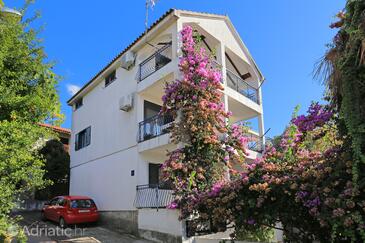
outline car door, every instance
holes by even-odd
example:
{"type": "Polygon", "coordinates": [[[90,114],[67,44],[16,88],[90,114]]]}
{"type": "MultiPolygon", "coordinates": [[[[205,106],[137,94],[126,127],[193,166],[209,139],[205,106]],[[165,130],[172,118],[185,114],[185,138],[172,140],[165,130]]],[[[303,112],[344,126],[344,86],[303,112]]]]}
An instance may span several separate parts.
{"type": "Polygon", "coordinates": [[[49,201],[44,205],[43,210],[43,214],[46,219],[50,219],[50,211],[51,201],[49,201]]]}
{"type": "Polygon", "coordinates": [[[60,197],[60,199],[59,197],[55,206],[55,220],[59,220],[60,216],[64,217],[64,215],[66,199],[65,199],[62,197],[60,197]]]}
{"type": "Polygon", "coordinates": [[[56,212],[56,208],[59,198],[57,197],[55,198],[53,198],[50,202],[50,203],[46,209],[46,217],[51,220],[57,220],[56,215],[57,215],[56,212]]]}

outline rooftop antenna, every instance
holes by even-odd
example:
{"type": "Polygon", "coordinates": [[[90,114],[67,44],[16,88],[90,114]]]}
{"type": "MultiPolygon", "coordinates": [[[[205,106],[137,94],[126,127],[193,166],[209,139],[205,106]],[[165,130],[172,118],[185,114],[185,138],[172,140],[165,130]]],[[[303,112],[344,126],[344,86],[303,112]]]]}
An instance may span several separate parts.
{"type": "Polygon", "coordinates": [[[154,45],[148,42],[147,36],[148,28],[149,11],[150,7],[153,11],[153,9],[156,4],[156,1],[158,0],[146,0],[145,8],[146,8],[145,25],[145,32],[144,32],[146,43],[156,49],[158,49],[159,48],[154,45]]]}

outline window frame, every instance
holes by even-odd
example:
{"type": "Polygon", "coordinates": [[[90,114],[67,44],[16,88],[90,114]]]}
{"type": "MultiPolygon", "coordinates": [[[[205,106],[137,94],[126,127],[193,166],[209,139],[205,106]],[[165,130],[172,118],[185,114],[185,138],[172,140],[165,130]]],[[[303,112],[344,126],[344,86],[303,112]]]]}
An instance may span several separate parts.
{"type": "Polygon", "coordinates": [[[90,145],[91,143],[91,126],[90,126],[79,132],[80,133],[75,134],[75,151],[77,151],[86,147],[90,145]],[[80,138],[81,134],[84,137],[80,138]]]}
{"type": "Polygon", "coordinates": [[[108,86],[112,83],[117,79],[116,73],[116,69],[114,69],[114,70],[107,75],[106,75],[104,79],[105,85],[106,88],[108,86]]]}

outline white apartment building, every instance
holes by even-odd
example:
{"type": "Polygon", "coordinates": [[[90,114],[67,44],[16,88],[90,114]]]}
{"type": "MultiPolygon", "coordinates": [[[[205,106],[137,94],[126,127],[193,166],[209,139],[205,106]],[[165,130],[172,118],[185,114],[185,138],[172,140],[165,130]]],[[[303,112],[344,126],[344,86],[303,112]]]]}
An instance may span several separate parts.
{"type": "Polygon", "coordinates": [[[168,242],[181,242],[182,236],[186,234],[186,229],[178,219],[178,211],[164,208],[173,198],[172,191],[159,186],[159,167],[167,158],[166,153],[177,145],[170,143],[168,129],[171,118],[158,115],[161,106],[165,83],[178,79],[180,75],[178,67],[181,43],[179,34],[185,24],[191,25],[202,37],[205,48],[215,53],[216,61],[223,71],[224,103],[233,114],[231,123],[250,120],[256,122],[256,131],[250,131],[249,158],[254,159],[260,155],[264,138],[263,112],[261,88],[263,77],[249,52],[230,20],[227,16],[172,9],[157,20],[154,24],[108,64],[67,102],[73,108],[72,117],[72,130],[70,146],[71,170],[70,195],[87,195],[94,199],[101,213],[103,223],[117,230],[138,234],[143,237],[168,242]]]}

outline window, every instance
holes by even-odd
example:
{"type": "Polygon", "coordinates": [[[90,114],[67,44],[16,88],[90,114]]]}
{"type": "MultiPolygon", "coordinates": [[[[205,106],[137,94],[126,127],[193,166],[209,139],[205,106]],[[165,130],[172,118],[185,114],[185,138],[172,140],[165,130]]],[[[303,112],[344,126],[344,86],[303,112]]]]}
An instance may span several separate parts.
{"type": "Polygon", "coordinates": [[[105,79],[105,86],[107,86],[113,82],[116,78],[116,70],[115,70],[109,74],[105,79]]]}
{"type": "Polygon", "coordinates": [[[76,134],[75,139],[75,149],[76,151],[85,147],[89,145],[90,145],[91,139],[91,127],[89,127],[76,134]]]}
{"type": "Polygon", "coordinates": [[[83,98],[78,99],[75,103],[75,110],[79,109],[83,104],[83,98]]]}
{"type": "Polygon", "coordinates": [[[89,199],[77,199],[75,200],[71,200],[70,207],[73,208],[90,208],[95,207],[95,204],[93,200],[89,199]]]}
{"type": "Polygon", "coordinates": [[[58,206],[65,206],[66,202],[67,201],[63,198],[59,198],[57,202],[58,206]]]}
{"type": "Polygon", "coordinates": [[[56,198],[52,199],[49,203],[49,205],[54,206],[56,206],[59,200],[59,198],[56,198]]]}

